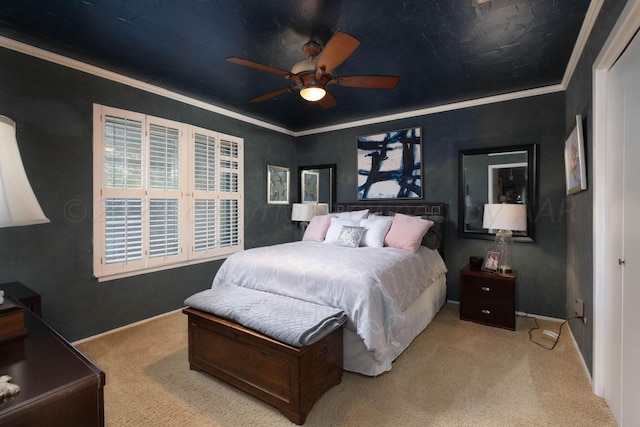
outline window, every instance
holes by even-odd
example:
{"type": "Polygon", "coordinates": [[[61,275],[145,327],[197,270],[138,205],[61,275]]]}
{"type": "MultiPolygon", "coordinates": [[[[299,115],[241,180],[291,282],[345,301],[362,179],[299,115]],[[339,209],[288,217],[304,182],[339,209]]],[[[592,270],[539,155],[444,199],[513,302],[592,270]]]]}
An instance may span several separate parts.
{"type": "Polygon", "coordinates": [[[94,104],[94,275],[101,281],[222,258],[243,249],[243,139],[180,123],[94,104]]]}

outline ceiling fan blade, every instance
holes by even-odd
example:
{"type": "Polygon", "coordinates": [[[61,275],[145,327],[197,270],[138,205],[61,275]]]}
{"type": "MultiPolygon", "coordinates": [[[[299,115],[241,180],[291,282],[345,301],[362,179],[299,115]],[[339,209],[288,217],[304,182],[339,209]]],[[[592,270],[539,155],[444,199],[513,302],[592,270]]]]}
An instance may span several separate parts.
{"type": "Polygon", "coordinates": [[[399,81],[399,76],[346,76],[344,77],[339,77],[331,80],[329,84],[334,84],[347,87],[382,89],[391,89],[395,88],[399,81]]]}
{"type": "Polygon", "coordinates": [[[318,101],[317,101],[321,106],[324,110],[325,109],[331,108],[337,106],[337,102],[333,95],[327,91],[324,97],[318,101]]]}
{"type": "Polygon", "coordinates": [[[241,58],[235,57],[227,57],[226,60],[233,63],[256,69],[281,75],[286,76],[286,77],[291,76],[290,72],[285,70],[270,66],[259,63],[249,60],[241,58]]]}
{"type": "Polygon", "coordinates": [[[337,32],[327,43],[317,59],[316,70],[323,69],[325,73],[329,73],[338,66],[352,54],[361,42],[347,33],[337,32]]]}
{"type": "Polygon", "coordinates": [[[252,100],[249,101],[253,103],[261,102],[293,90],[295,86],[291,87],[288,87],[280,89],[252,99],[252,100]]]}

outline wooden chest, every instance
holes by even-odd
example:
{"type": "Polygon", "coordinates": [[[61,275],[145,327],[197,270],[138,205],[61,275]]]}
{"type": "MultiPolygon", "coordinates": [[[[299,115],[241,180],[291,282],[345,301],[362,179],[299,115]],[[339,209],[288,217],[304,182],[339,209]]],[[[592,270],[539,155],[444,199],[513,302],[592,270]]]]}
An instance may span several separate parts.
{"type": "Polygon", "coordinates": [[[188,317],[189,361],[191,370],[202,370],[230,384],[275,407],[294,423],[303,424],[312,407],[325,391],[342,382],[343,348],[342,327],[335,330],[321,340],[309,346],[298,348],[284,344],[233,322],[199,310],[187,307],[183,311],[188,317]]]}
{"type": "Polygon", "coordinates": [[[460,319],[469,320],[492,326],[515,330],[515,274],[508,275],[489,273],[478,270],[473,270],[466,266],[460,272],[460,319]]]}

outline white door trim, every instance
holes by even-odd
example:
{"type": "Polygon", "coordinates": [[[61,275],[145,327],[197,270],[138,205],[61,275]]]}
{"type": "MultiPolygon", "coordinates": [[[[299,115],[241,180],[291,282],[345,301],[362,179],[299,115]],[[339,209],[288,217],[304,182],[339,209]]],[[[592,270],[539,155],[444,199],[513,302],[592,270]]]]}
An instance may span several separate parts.
{"type": "Polygon", "coordinates": [[[640,27],[640,0],[629,0],[593,65],[593,133],[594,137],[593,148],[593,304],[593,389],[595,394],[604,398],[604,380],[602,376],[607,362],[604,357],[604,352],[607,334],[605,322],[606,290],[606,266],[604,261],[607,257],[606,250],[607,210],[605,194],[607,170],[607,146],[606,142],[607,130],[607,121],[606,106],[607,92],[606,81],[608,72],[640,27]]]}

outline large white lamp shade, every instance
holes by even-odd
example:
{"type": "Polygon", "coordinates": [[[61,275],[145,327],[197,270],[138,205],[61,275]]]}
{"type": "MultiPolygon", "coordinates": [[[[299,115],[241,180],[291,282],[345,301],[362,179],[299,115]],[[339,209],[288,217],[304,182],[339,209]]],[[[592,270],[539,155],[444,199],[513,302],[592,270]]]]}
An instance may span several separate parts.
{"type": "Polygon", "coordinates": [[[306,222],[310,221],[315,214],[315,204],[308,204],[294,203],[292,206],[292,211],[291,220],[294,221],[306,222]]]}
{"type": "Polygon", "coordinates": [[[30,185],[23,166],[17,143],[15,122],[8,117],[0,115],[0,227],[22,226],[49,222],[42,210],[30,185]]]}
{"type": "Polygon", "coordinates": [[[523,231],[527,230],[526,211],[526,205],[522,204],[509,204],[504,203],[500,204],[484,204],[483,228],[500,230],[523,231]]]}

